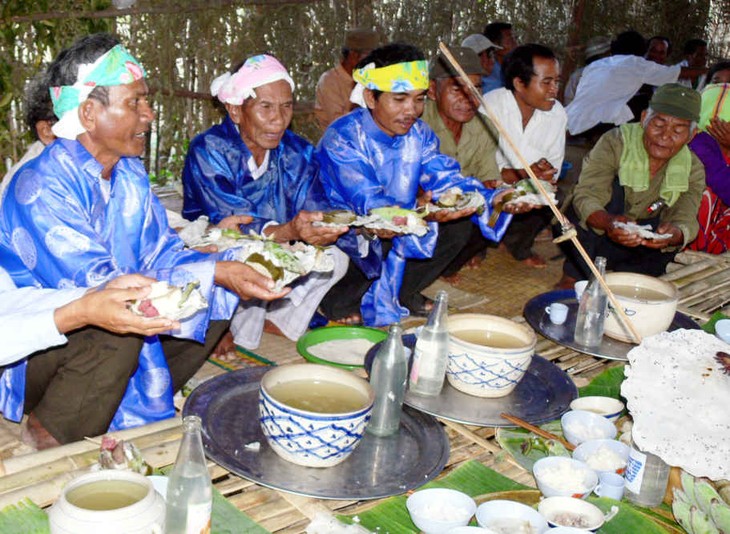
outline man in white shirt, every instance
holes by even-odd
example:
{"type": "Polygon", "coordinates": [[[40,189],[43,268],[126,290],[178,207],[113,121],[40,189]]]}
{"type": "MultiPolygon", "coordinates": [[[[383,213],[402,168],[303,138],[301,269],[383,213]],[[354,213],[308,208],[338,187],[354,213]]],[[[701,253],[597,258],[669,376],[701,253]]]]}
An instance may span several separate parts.
{"type": "MultiPolygon", "coordinates": [[[[505,87],[494,90],[484,96],[486,102],[539,179],[556,183],[565,153],[565,134],[567,119],[564,109],[557,99],[560,73],[558,60],[549,48],[536,44],[527,44],[515,48],[505,59],[503,64],[505,87]]],[[[530,250],[538,233],[548,225],[552,215],[548,207],[515,216],[502,241],[513,257],[532,267],[546,267],[545,260],[530,250]]],[[[496,155],[502,181],[512,184],[528,176],[522,164],[504,137],[500,136],[499,145],[496,155]]]]}
{"type": "MultiPolygon", "coordinates": [[[[156,335],[180,327],[178,322],[162,317],[142,317],[134,314],[127,308],[130,301],[144,298],[150,291],[150,284],[156,280],[137,274],[120,276],[99,289],[78,288],[60,289],[47,289],[32,287],[18,288],[4,269],[0,269],[0,337],[3,341],[0,351],[0,377],[4,371],[3,367],[13,364],[32,354],[26,372],[26,396],[26,411],[30,411],[37,405],[47,389],[55,388],[57,383],[67,382],[88,365],[89,358],[99,359],[109,356],[110,362],[118,356],[115,352],[84,350],[86,338],[82,328],[89,326],[120,334],[156,335]],[[65,348],[49,352],[38,352],[67,343],[65,348]]],[[[39,448],[58,445],[58,441],[43,428],[32,414],[22,432],[23,441],[39,448]]]]}

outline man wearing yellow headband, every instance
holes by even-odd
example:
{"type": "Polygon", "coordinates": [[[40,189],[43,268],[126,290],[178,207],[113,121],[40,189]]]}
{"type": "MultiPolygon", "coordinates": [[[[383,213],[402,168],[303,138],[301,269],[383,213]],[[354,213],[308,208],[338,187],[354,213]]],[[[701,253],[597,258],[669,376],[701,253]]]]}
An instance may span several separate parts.
{"type": "MultiPolygon", "coordinates": [[[[325,133],[318,148],[322,179],[330,201],[334,206],[364,214],[374,208],[389,206],[415,209],[420,199],[426,202],[457,186],[464,192],[480,192],[488,205],[478,220],[486,237],[499,240],[509,221],[509,215],[502,215],[493,229],[486,223],[495,192],[485,189],[479,181],[462,175],[458,163],[453,159],[440,153],[436,135],[419,117],[423,111],[429,82],[427,63],[421,51],[409,45],[391,44],[375,50],[358,65],[352,76],[358,82],[351,98],[362,107],[335,121],[325,133]]],[[[352,231],[340,238],[337,245],[351,256],[351,269],[322,302],[322,310],[332,319],[362,320],[369,325],[383,325],[398,321],[410,313],[422,315],[429,312],[431,304],[420,292],[438,277],[464,245],[469,236],[469,221],[463,218],[474,214],[474,208],[455,211],[440,211],[428,216],[430,231],[422,237],[379,231],[371,242],[352,231]]]]}
{"type": "Polygon", "coordinates": [[[154,118],[141,65],[111,35],[99,34],[80,39],[59,55],[48,68],[51,97],[58,120],[52,129],[59,138],[46,147],[42,154],[21,168],[8,187],[0,233],[0,262],[17,286],[56,288],[98,286],[124,273],[143,273],[180,287],[196,280],[209,306],[163,336],[121,336],[86,326],[72,333],[66,346],[32,356],[33,366],[25,360],[5,369],[0,390],[0,409],[5,417],[18,421],[25,409],[35,442],[65,443],[105,432],[107,428],[122,429],[175,415],[172,396],[202,364],[227,325],[240,296],[270,300],[284,295],[270,291],[267,279],[241,263],[227,260],[227,251],[214,257],[183,248],[183,243],[168,224],[164,209],[150,189],[148,176],[139,158],[144,150],[146,135],[154,118]]]}

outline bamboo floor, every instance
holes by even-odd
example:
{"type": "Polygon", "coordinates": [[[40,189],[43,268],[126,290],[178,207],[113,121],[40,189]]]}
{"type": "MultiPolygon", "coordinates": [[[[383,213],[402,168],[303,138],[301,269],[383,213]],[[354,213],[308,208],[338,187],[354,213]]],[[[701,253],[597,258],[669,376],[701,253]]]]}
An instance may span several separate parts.
{"type": "MultiPolygon", "coordinates": [[[[99,440],[82,441],[46,451],[29,453],[18,442],[18,426],[5,423],[0,430],[0,452],[4,457],[5,476],[0,478],[0,507],[28,496],[40,506],[48,506],[53,503],[65,483],[86,470],[96,461],[99,440]]],[[[532,269],[514,260],[503,250],[490,249],[486,259],[478,269],[462,271],[458,289],[466,294],[485,296],[470,308],[462,310],[500,315],[522,321],[522,307],[531,297],[551,289],[560,277],[562,261],[555,246],[547,239],[536,242],[536,250],[549,260],[546,269],[532,269]]],[[[357,514],[375,505],[379,501],[327,501],[292,495],[262,487],[228,472],[211,462],[209,468],[216,488],[232,503],[269,531],[279,533],[303,533],[311,519],[319,512],[357,514]]],[[[730,256],[712,256],[700,253],[686,252],[679,255],[665,278],[676,284],[680,293],[680,310],[701,322],[706,321],[715,310],[728,311],[730,300],[730,256]]],[[[502,451],[494,439],[494,429],[475,427],[444,421],[452,449],[444,474],[468,459],[475,459],[518,482],[534,486],[532,476],[512,461],[511,457],[502,451]]],[[[171,419],[115,434],[119,437],[132,440],[142,451],[148,462],[156,468],[173,463],[179,445],[180,419],[171,419]]],[[[552,361],[570,375],[579,387],[607,368],[623,363],[583,355],[539,337],[536,353],[552,361]]],[[[279,364],[303,361],[296,352],[295,343],[266,333],[257,353],[279,364]]],[[[197,376],[203,379],[226,371],[207,362],[197,376]]]]}

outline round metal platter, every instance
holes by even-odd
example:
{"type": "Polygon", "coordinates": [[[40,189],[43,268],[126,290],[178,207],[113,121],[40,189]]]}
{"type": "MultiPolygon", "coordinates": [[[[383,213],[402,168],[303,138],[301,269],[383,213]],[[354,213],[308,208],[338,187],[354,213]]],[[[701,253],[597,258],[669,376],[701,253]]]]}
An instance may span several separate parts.
{"type": "Polygon", "coordinates": [[[259,381],[269,368],[256,367],[239,370],[216,377],[198,386],[186,402],[183,415],[199,415],[203,422],[203,444],[208,457],[231,472],[270,488],[306,496],[325,499],[358,500],[377,499],[399,494],[418,487],[434,478],[442,471],[449,456],[448,438],[441,424],[428,415],[404,406],[399,433],[388,437],[380,438],[367,433],[352,455],[339,465],[325,469],[303,467],[283,460],[269,447],[259,424],[258,403],[259,381]],[[259,451],[245,447],[253,443],[259,443],[259,451]]]}
{"type": "MultiPolygon", "coordinates": [[[[589,348],[576,344],[573,337],[577,318],[578,304],[573,290],[558,290],[541,294],[531,299],[525,306],[523,313],[525,318],[532,328],[554,342],[582,353],[601,358],[614,360],[627,361],[627,354],[636,345],[616,340],[604,335],[601,345],[595,348],[589,348]],[[545,308],[554,302],[560,302],[566,304],[569,309],[567,319],[563,325],[556,325],[551,322],[545,308]]],[[[678,329],[698,329],[699,327],[691,318],[681,313],[677,312],[668,330],[672,331],[678,329]]]]}

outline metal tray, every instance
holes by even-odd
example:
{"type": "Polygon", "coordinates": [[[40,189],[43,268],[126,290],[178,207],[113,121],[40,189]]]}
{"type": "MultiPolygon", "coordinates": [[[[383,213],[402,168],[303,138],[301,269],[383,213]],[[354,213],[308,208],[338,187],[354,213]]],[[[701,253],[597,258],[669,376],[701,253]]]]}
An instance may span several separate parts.
{"type": "Polygon", "coordinates": [[[260,428],[258,410],[259,381],[268,369],[256,367],[239,370],[213,378],[196,388],[186,402],[183,415],[199,415],[203,422],[203,444],[208,457],[231,472],[262,485],[278,490],[311,497],[326,499],[357,500],[377,499],[399,494],[418,487],[434,478],[442,471],[449,456],[448,438],[441,424],[430,416],[405,407],[398,435],[381,438],[367,434],[351,456],[339,465],[329,468],[309,468],[296,465],[282,459],[271,450],[260,428]],[[260,450],[256,452],[243,448],[247,443],[260,442],[260,450]]]}
{"type": "MultiPolygon", "coordinates": [[[[557,290],[541,294],[531,299],[525,306],[523,313],[528,323],[537,331],[554,342],[582,353],[601,358],[614,360],[627,361],[627,354],[635,345],[604,336],[601,345],[592,349],[576,344],[573,338],[577,316],[578,304],[573,290],[557,290]],[[556,325],[551,322],[545,308],[554,302],[560,302],[566,304],[569,309],[566,322],[561,325],[556,325]]],[[[668,330],[685,329],[698,329],[699,327],[691,318],[681,313],[677,312],[668,330]]]]}
{"type": "MultiPolygon", "coordinates": [[[[502,418],[501,412],[516,416],[533,424],[541,424],[558,418],[569,409],[569,403],[577,397],[577,388],[568,375],[557,366],[544,358],[535,355],[524,377],[509,395],[499,398],[482,398],[466,394],[454,388],[446,380],[441,393],[434,397],[425,397],[407,393],[405,403],[413,408],[444,419],[471,425],[497,427],[514,427],[515,425],[502,418]]],[[[366,354],[365,367],[369,373],[374,356],[381,344],[377,344],[366,354]]],[[[415,344],[416,337],[412,335],[405,335],[402,340],[407,348],[412,348],[415,344]]]]}

